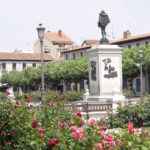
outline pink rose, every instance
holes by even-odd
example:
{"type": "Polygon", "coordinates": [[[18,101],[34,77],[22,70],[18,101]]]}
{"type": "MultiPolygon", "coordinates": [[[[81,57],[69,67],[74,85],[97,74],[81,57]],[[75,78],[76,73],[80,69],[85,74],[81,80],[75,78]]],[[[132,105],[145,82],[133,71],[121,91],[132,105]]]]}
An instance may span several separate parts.
{"type": "Polygon", "coordinates": [[[96,149],[97,150],[104,150],[103,145],[102,143],[98,143],[95,145],[96,149]]]}
{"type": "Polygon", "coordinates": [[[94,118],[90,118],[88,121],[88,125],[91,126],[97,125],[96,124],[96,120],[94,118]]]}
{"type": "Polygon", "coordinates": [[[105,131],[103,130],[99,130],[98,132],[98,136],[99,135],[104,138],[105,136],[105,131]]]}
{"type": "Polygon", "coordinates": [[[84,129],[82,128],[72,127],[71,130],[71,135],[74,140],[82,140],[85,136],[84,129]]]}
{"type": "Polygon", "coordinates": [[[130,134],[134,133],[134,127],[133,123],[129,121],[128,124],[128,131],[130,134]]]}
{"type": "Polygon", "coordinates": [[[39,136],[42,138],[44,138],[45,133],[45,129],[40,127],[38,129],[39,136]]]}

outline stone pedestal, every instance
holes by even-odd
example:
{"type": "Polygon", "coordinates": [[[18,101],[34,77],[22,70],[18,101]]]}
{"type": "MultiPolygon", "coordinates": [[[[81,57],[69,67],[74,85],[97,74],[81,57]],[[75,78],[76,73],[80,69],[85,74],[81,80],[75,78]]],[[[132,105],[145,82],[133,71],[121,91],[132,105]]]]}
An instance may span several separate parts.
{"type": "Polygon", "coordinates": [[[89,80],[90,94],[88,100],[89,101],[98,101],[105,102],[114,101],[114,96],[116,99],[116,95],[118,95],[118,99],[115,100],[123,100],[124,98],[124,96],[122,94],[122,48],[116,45],[99,45],[94,47],[92,47],[89,51],[88,49],[89,67],[89,80]]]}

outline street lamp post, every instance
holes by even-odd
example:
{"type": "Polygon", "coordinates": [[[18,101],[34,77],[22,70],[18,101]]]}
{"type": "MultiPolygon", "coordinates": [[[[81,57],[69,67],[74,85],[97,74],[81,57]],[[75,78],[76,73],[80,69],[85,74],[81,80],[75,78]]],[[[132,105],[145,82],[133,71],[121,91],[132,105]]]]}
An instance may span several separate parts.
{"type": "Polygon", "coordinates": [[[143,50],[141,49],[139,50],[140,62],[140,96],[142,100],[143,94],[143,50]]]}
{"type": "Polygon", "coordinates": [[[44,78],[44,56],[43,47],[43,43],[45,31],[45,27],[42,26],[42,24],[39,24],[38,28],[37,26],[38,37],[40,42],[40,46],[41,52],[40,52],[41,66],[41,100],[43,104],[43,96],[45,88],[44,89],[45,85],[44,81],[45,83],[44,78]]]}

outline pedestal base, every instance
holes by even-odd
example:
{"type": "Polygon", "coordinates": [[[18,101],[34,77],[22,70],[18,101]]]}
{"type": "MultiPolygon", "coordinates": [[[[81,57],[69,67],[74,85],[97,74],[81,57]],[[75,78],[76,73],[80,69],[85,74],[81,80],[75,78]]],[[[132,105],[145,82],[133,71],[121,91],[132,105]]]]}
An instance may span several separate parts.
{"type": "Polygon", "coordinates": [[[104,103],[108,103],[121,102],[119,101],[124,102],[125,101],[125,97],[124,96],[120,94],[118,95],[119,94],[115,94],[112,96],[113,95],[108,96],[110,95],[106,96],[108,95],[104,96],[88,96],[87,101],[90,102],[97,102],[104,103]]]}
{"type": "Polygon", "coordinates": [[[112,96],[88,96],[87,102],[88,100],[88,102],[92,102],[105,103],[112,103],[113,101],[113,100],[112,96]]]}

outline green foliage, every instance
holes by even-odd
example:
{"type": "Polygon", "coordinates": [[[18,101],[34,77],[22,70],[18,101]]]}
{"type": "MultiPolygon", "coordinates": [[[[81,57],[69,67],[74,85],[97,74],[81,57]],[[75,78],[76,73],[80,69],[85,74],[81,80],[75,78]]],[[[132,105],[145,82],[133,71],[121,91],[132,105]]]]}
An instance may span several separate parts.
{"type": "Polygon", "coordinates": [[[87,78],[88,74],[88,62],[86,58],[79,58],[81,59],[74,60],[70,60],[58,62],[52,62],[48,64],[47,69],[47,75],[49,80],[51,81],[60,82],[61,80],[74,81],[81,81],[79,80],[87,78]]]}
{"type": "MultiPolygon", "coordinates": [[[[81,80],[82,79],[87,79],[88,77],[88,62],[86,58],[80,58],[82,59],[64,61],[58,62],[50,62],[47,66],[46,64],[44,68],[45,82],[46,84],[50,84],[48,83],[50,82],[57,85],[63,81],[72,81],[77,82],[81,80]]],[[[17,87],[21,87],[24,89],[33,89],[37,90],[40,84],[41,80],[41,71],[40,67],[36,68],[34,68],[30,67],[20,72],[18,71],[14,71],[7,73],[6,73],[2,76],[1,81],[2,83],[6,83],[6,82],[12,85],[17,88],[17,87]]]]}
{"type": "Polygon", "coordinates": [[[0,101],[8,99],[7,98],[7,97],[5,93],[1,92],[0,93],[0,101]]]}
{"type": "Polygon", "coordinates": [[[129,89],[123,89],[123,94],[126,98],[133,97],[135,96],[135,92],[134,94],[133,90],[129,89]]]}
{"type": "Polygon", "coordinates": [[[60,102],[47,101],[42,107],[37,109],[28,106],[22,101],[18,101],[15,103],[11,103],[8,101],[1,101],[0,104],[0,150],[9,150],[13,149],[20,150],[78,150],[99,150],[101,146],[103,150],[107,150],[109,149],[114,150],[118,149],[119,150],[123,149],[128,150],[137,149],[141,150],[148,149],[150,146],[149,140],[150,136],[148,132],[144,132],[140,134],[129,134],[125,129],[120,131],[116,133],[105,132],[98,122],[92,118],[86,121],[81,117],[82,115],[80,112],[76,113],[69,112],[68,109],[65,109],[64,104],[60,102]]]}
{"type": "Polygon", "coordinates": [[[143,116],[144,126],[150,126],[150,96],[146,96],[141,103],[142,104],[140,104],[143,109],[143,116]]]}
{"type": "Polygon", "coordinates": [[[71,101],[77,101],[82,99],[83,93],[82,92],[72,91],[66,91],[68,92],[64,92],[63,96],[64,94],[64,99],[67,101],[73,102],[71,101]]]}
{"type": "Polygon", "coordinates": [[[138,52],[137,48],[132,48],[128,49],[124,49],[123,52],[123,75],[128,76],[134,76],[136,75],[138,71],[138,67],[137,64],[139,63],[138,58],[138,52]]]}
{"type": "Polygon", "coordinates": [[[120,107],[119,107],[116,114],[110,114],[108,118],[108,123],[111,128],[114,128],[121,127],[125,128],[128,122],[131,121],[135,124],[135,126],[139,127],[143,125],[143,116],[144,112],[142,107],[139,105],[126,105],[128,106],[120,107]]]}
{"type": "Polygon", "coordinates": [[[146,46],[136,47],[124,49],[123,52],[123,75],[128,77],[132,77],[136,76],[139,71],[139,66],[142,60],[143,65],[143,69],[148,71],[148,72],[150,71],[148,67],[150,66],[150,45],[148,45],[146,46]],[[140,58],[140,54],[139,50],[142,50],[143,52],[143,58],[140,58]]]}
{"type": "Polygon", "coordinates": [[[45,100],[48,102],[49,101],[53,102],[62,101],[64,102],[64,98],[62,94],[56,91],[50,90],[48,90],[45,94],[45,100]]]}
{"type": "Polygon", "coordinates": [[[145,97],[142,101],[143,102],[140,102],[135,105],[130,105],[132,104],[123,107],[119,107],[116,114],[110,114],[108,118],[108,123],[111,128],[121,127],[125,127],[125,125],[129,122],[127,121],[132,121],[136,127],[145,126],[150,126],[150,96],[145,97]]]}
{"type": "Polygon", "coordinates": [[[0,149],[5,150],[12,149],[16,149],[18,150],[23,149],[30,148],[30,142],[34,139],[34,135],[32,135],[31,125],[30,124],[31,120],[32,112],[28,111],[26,107],[13,104],[8,101],[2,101],[4,102],[0,102],[0,135],[1,133],[0,140],[0,149]]]}
{"type": "Polygon", "coordinates": [[[46,101],[50,101],[57,102],[55,101],[70,102],[80,100],[83,94],[82,92],[74,91],[67,91],[63,93],[62,93],[55,91],[50,90],[46,93],[45,94],[45,99],[46,101]]]}
{"type": "Polygon", "coordinates": [[[119,149],[128,150],[149,150],[150,144],[150,136],[148,132],[144,130],[140,132],[142,132],[142,134],[139,134],[135,132],[134,134],[129,134],[126,129],[122,131],[117,134],[116,133],[117,140],[118,138],[121,142],[120,147],[119,149]]]}

